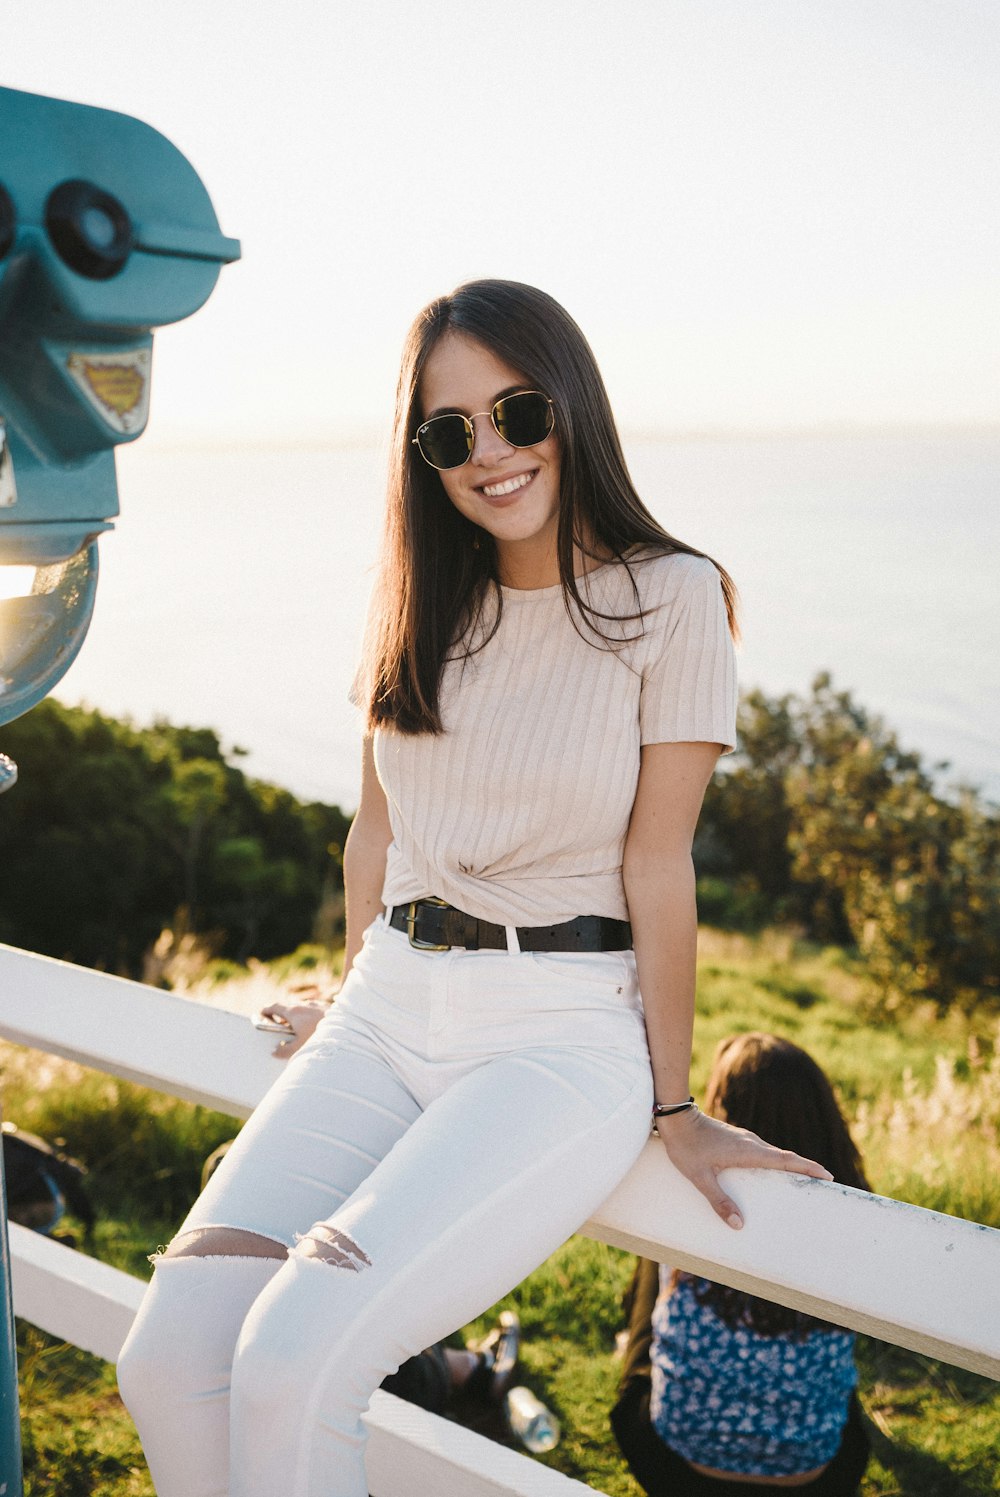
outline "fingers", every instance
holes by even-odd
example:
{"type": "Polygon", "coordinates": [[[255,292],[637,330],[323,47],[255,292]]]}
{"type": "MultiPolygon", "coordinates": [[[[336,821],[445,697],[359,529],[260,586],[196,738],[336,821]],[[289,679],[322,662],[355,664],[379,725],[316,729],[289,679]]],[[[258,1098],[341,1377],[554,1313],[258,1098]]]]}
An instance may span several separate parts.
{"type": "Polygon", "coordinates": [[[296,1035],[294,1024],[290,1011],[286,1005],[275,1002],[261,1008],[260,1013],[263,1017],[285,1024],[288,1030],[287,1037],[279,1040],[271,1053],[273,1058],[287,1060],[304,1044],[304,1038],[296,1035]]]}
{"type": "MultiPolygon", "coordinates": [[[[758,1159],[742,1161],[747,1165],[752,1164],[792,1172],[827,1181],[833,1181],[832,1173],[817,1162],[790,1151],[775,1149],[767,1145],[762,1146],[766,1152],[758,1159]]],[[[717,1178],[713,1175],[710,1181],[694,1181],[709,1201],[716,1213],[729,1227],[739,1231],[744,1224],[742,1214],[734,1201],[721,1190],[717,1178]]]]}
{"type": "Polygon", "coordinates": [[[762,1167],[803,1174],[813,1178],[830,1181],[834,1178],[831,1172],[819,1163],[789,1150],[778,1149],[757,1140],[762,1146],[761,1158],[753,1160],[755,1164],[762,1167]]]}
{"type": "Polygon", "coordinates": [[[264,1006],[260,1009],[260,1013],[266,1017],[289,1020],[288,1010],[285,1005],[276,1002],[264,1006]]]}
{"type": "Polygon", "coordinates": [[[735,1230],[741,1229],[744,1223],[742,1215],[736,1204],[721,1188],[716,1176],[713,1174],[694,1181],[697,1186],[706,1197],[716,1213],[727,1225],[735,1230]]]}
{"type": "Polygon", "coordinates": [[[744,1225],[742,1212],[721,1186],[718,1176],[721,1171],[731,1168],[765,1168],[801,1174],[819,1180],[829,1181],[834,1178],[824,1166],[793,1151],[774,1147],[749,1130],[734,1127],[695,1113],[685,1127],[668,1131],[660,1136],[672,1161],[706,1198],[715,1212],[730,1228],[738,1230],[744,1225]]]}
{"type": "Polygon", "coordinates": [[[317,1011],[324,1012],[329,1005],[320,988],[313,988],[308,991],[314,996],[308,997],[300,997],[294,1004],[272,1003],[259,1010],[263,1015],[282,1018],[294,1025],[296,1015],[310,1016],[317,1011]]]}
{"type": "Polygon", "coordinates": [[[277,1003],[270,1005],[270,1012],[288,1026],[288,1036],[279,1043],[272,1053],[275,1058],[287,1059],[294,1055],[313,1035],[327,1010],[326,1004],[309,1001],[296,1003],[290,1006],[277,1003]]]}
{"type": "Polygon", "coordinates": [[[835,1178],[829,1170],[817,1162],[790,1151],[780,1151],[785,1161],[779,1166],[786,1171],[799,1173],[815,1178],[827,1181],[831,1181],[835,1178]]]}
{"type": "Polygon", "coordinates": [[[761,1167],[803,1174],[813,1178],[829,1181],[833,1181],[833,1175],[827,1168],[817,1162],[790,1150],[780,1149],[770,1144],[751,1131],[733,1129],[734,1143],[738,1140],[736,1152],[717,1167],[761,1167]]]}

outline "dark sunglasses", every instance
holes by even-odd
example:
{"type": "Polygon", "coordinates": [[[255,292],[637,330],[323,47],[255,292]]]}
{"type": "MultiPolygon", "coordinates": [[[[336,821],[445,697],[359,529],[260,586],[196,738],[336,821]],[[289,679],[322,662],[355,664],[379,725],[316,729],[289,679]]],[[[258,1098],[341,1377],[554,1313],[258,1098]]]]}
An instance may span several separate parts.
{"type": "Polygon", "coordinates": [[[469,417],[454,413],[433,417],[419,426],[412,442],[429,465],[439,470],[448,470],[462,465],[468,461],[472,453],[475,439],[473,423],[476,416],[489,415],[495,430],[505,443],[517,449],[539,445],[554,428],[554,412],[552,401],[539,391],[523,391],[504,397],[497,401],[489,412],[481,412],[469,417]]]}

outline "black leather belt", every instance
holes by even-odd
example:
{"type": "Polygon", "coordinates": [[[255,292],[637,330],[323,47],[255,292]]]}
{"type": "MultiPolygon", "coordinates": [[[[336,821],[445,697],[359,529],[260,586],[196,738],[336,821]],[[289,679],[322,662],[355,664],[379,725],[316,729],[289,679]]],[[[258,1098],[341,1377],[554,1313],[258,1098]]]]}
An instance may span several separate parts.
{"type": "MultiPolygon", "coordinates": [[[[447,950],[454,946],[469,949],[507,949],[506,926],[479,919],[437,899],[423,899],[393,909],[390,926],[406,933],[413,947],[424,950],[447,950]]],[[[568,921],[546,927],[516,927],[520,950],[527,952],[538,951],[575,952],[625,950],[632,947],[631,927],[628,922],[599,916],[580,916],[568,921]]]]}

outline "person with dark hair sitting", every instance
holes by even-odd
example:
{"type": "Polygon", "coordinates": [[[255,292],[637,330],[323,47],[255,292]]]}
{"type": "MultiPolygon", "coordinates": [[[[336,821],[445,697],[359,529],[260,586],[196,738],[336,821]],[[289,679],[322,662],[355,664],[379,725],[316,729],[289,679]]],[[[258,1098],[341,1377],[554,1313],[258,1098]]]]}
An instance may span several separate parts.
{"type": "MultiPolygon", "coordinates": [[[[857,1399],[853,1334],[810,1316],[676,1269],[640,1259],[626,1298],[628,1340],[619,1397],[611,1416],[612,1427],[632,1472],[650,1497],[742,1497],[749,1489],[796,1489],[816,1497],[854,1497],[867,1464],[869,1448],[857,1399]]],[[[826,1165],[839,1183],[867,1191],[862,1163],[826,1074],[803,1049],[771,1034],[747,1033],[725,1039],[717,1049],[704,1108],[711,1115],[750,1129],[777,1146],[802,1151],[826,1165]]]]}

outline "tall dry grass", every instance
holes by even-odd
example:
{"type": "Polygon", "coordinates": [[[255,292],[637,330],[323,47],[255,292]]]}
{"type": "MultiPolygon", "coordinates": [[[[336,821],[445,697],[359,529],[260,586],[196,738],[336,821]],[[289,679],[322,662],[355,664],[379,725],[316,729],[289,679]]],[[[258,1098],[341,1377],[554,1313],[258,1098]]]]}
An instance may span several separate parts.
{"type": "Polygon", "coordinates": [[[904,1067],[897,1083],[873,1099],[859,1102],[852,1129],[880,1192],[911,1201],[919,1205],[1000,1227],[1000,1024],[988,1048],[975,1034],[969,1034],[966,1058],[936,1054],[931,1084],[922,1084],[908,1065],[904,1067]]]}

